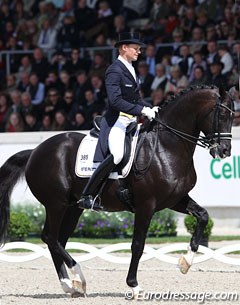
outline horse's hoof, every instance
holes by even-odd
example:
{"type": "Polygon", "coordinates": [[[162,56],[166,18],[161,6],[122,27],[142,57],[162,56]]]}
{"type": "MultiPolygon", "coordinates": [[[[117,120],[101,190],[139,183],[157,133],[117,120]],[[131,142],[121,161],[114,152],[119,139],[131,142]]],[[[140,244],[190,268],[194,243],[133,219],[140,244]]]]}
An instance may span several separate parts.
{"type": "Polygon", "coordinates": [[[75,291],[71,293],[71,298],[78,298],[83,296],[83,293],[80,293],[79,291],[75,291]]]}
{"type": "Polygon", "coordinates": [[[72,284],[74,289],[78,292],[84,295],[85,297],[86,293],[86,282],[82,282],[78,280],[72,280],[72,284]]]}
{"type": "Polygon", "coordinates": [[[190,268],[191,266],[188,262],[184,256],[181,256],[179,259],[178,264],[178,268],[179,266],[180,271],[182,274],[186,274],[190,268]]]}

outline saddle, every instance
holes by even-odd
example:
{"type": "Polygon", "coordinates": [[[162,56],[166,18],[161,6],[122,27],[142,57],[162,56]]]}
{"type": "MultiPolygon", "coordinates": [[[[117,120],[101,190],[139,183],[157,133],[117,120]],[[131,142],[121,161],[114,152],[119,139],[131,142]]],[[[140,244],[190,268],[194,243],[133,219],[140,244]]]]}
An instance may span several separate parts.
{"type": "MultiPolygon", "coordinates": [[[[127,127],[126,132],[125,142],[124,149],[124,155],[122,160],[120,164],[119,165],[119,169],[122,169],[127,163],[129,159],[131,150],[131,146],[132,138],[134,135],[136,131],[137,127],[137,122],[133,122],[127,127]]],[[[102,119],[102,116],[99,115],[95,117],[93,121],[93,126],[94,126],[90,131],[90,135],[93,137],[97,138],[99,137],[100,127],[102,119]]]]}

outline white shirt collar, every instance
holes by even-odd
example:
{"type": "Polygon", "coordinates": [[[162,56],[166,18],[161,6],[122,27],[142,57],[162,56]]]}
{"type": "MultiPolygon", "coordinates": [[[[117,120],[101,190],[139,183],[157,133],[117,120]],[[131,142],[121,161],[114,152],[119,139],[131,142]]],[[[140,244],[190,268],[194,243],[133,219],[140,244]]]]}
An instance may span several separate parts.
{"type": "Polygon", "coordinates": [[[118,60],[120,60],[126,67],[132,75],[134,78],[136,82],[136,75],[134,67],[133,68],[132,63],[130,63],[126,60],[120,55],[118,56],[118,60]]]}

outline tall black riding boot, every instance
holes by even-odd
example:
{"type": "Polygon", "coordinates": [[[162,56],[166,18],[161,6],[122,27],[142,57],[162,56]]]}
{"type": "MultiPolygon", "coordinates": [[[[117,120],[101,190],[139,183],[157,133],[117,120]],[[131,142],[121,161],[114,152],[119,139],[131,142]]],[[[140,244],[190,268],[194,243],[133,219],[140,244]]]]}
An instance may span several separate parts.
{"type": "Polygon", "coordinates": [[[97,168],[92,175],[89,180],[82,193],[82,195],[80,199],[77,203],[79,203],[79,208],[85,209],[102,210],[103,208],[99,203],[95,202],[95,198],[94,198],[98,193],[101,187],[108,177],[115,165],[113,161],[113,156],[109,155],[97,168]]]}

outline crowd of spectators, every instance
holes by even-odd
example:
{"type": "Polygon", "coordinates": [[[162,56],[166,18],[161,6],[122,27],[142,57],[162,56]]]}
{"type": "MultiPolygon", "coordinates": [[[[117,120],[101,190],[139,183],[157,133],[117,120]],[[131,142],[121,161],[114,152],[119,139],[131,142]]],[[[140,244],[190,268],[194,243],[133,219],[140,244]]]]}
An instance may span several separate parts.
{"type": "MultiPolygon", "coordinates": [[[[240,3],[235,0],[137,0],[48,0],[44,1],[34,0],[0,0],[0,50],[2,54],[0,61],[0,132],[67,130],[84,130],[92,128],[92,119],[98,114],[103,114],[107,106],[107,98],[104,83],[105,70],[112,61],[112,49],[119,32],[139,31],[146,45],[136,65],[143,97],[153,105],[159,105],[170,95],[175,94],[188,86],[205,84],[222,86],[227,90],[239,83],[240,49],[240,3]],[[6,73],[6,51],[11,51],[10,60],[10,72],[6,73]],[[88,47],[95,47],[90,53],[88,47]]],[[[236,111],[235,125],[240,125],[240,105],[238,92],[236,88],[236,111]]]]}

